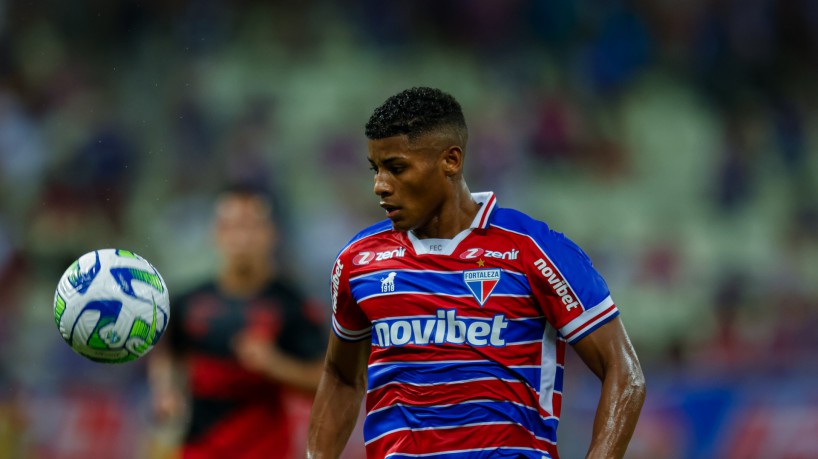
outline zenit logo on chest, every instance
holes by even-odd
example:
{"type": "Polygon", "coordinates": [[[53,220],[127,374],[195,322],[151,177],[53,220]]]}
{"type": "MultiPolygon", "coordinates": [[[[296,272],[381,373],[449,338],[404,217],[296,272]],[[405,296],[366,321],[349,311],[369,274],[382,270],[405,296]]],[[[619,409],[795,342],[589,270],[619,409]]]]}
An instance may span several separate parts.
{"type": "Polygon", "coordinates": [[[362,265],[366,265],[374,261],[374,262],[381,261],[393,258],[399,258],[405,255],[405,247],[400,247],[389,251],[377,252],[363,251],[358,253],[353,259],[353,264],[360,266],[362,265]]]}
{"type": "Polygon", "coordinates": [[[515,249],[503,252],[499,251],[488,250],[480,248],[468,248],[458,257],[461,259],[474,259],[479,257],[500,259],[507,260],[516,260],[519,254],[519,250],[515,249]]]}

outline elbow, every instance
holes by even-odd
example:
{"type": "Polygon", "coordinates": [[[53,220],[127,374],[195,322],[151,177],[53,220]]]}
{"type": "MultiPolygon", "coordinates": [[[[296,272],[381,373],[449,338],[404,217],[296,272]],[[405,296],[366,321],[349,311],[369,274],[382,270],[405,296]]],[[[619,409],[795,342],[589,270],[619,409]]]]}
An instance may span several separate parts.
{"type": "Polygon", "coordinates": [[[636,365],[628,374],[627,386],[627,390],[633,400],[637,402],[641,406],[645,399],[646,395],[646,381],[640,366],[636,365]]]}

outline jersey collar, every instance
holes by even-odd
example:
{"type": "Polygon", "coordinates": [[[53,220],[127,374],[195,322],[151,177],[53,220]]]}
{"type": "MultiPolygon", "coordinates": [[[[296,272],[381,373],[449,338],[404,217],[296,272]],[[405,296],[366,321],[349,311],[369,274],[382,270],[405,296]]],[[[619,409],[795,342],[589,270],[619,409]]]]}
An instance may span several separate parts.
{"type": "Polygon", "coordinates": [[[496,198],[494,193],[490,191],[486,192],[482,192],[472,193],[472,197],[477,203],[482,204],[470,226],[470,228],[478,228],[483,229],[488,227],[491,214],[496,206],[496,198]]]}

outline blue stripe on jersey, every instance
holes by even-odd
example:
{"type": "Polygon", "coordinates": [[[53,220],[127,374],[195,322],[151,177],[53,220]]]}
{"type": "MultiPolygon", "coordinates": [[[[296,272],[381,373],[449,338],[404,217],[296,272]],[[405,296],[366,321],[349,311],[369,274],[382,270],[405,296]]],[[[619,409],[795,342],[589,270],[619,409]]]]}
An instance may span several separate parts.
{"type": "Polygon", "coordinates": [[[557,392],[562,393],[563,389],[563,384],[564,368],[558,364],[556,367],[556,371],[553,391],[557,392]]]}
{"type": "Polygon", "coordinates": [[[399,362],[371,365],[368,370],[368,390],[378,388],[388,383],[429,384],[436,384],[456,382],[464,382],[477,379],[486,379],[490,378],[511,381],[521,381],[527,384],[537,392],[541,374],[540,366],[521,366],[505,367],[491,361],[446,361],[444,362],[399,362]]]}
{"type": "Polygon", "coordinates": [[[529,449],[505,447],[497,448],[473,450],[465,450],[450,452],[422,454],[404,454],[396,453],[387,455],[385,459],[490,459],[551,459],[552,457],[548,452],[529,449]]]}
{"type": "Polygon", "coordinates": [[[485,318],[458,316],[455,308],[438,308],[436,316],[414,316],[380,319],[372,322],[372,344],[379,347],[400,346],[409,344],[420,345],[466,344],[473,347],[490,346],[500,347],[518,343],[541,341],[544,332],[545,318],[518,319],[508,320],[501,314],[485,318]],[[493,330],[499,324],[502,329],[493,330]]]}
{"type": "Polygon", "coordinates": [[[477,401],[451,405],[423,406],[395,405],[369,413],[366,418],[364,426],[364,437],[369,442],[395,430],[441,428],[447,428],[466,425],[506,423],[518,424],[539,438],[555,443],[558,420],[554,418],[543,419],[535,409],[504,401],[477,401]]]}
{"type": "MultiPolygon", "coordinates": [[[[397,270],[395,271],[380,271],[350,279],[350,286],[352,294],[356,301],[360,302],[370,296],[384,294],[419,293],[428,293],[471,297],[472,293],[465,283],[462,272],[413,271],[405,270],[397,270]],[[385,288],[383,282],[392,272],[396,273],[389,284],[389,288],[385,288]]],[[[531,292],[526,275],[505,271],[501,271],[500,280],[491,294],[529,296],[531,292]]]]}

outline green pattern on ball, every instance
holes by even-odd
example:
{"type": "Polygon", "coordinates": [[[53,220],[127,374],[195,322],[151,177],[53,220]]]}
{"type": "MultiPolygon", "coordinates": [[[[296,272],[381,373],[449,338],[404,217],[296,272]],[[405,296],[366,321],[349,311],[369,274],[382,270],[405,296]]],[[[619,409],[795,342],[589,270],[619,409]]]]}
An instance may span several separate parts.
{"type": "Polygon", "coordinates": [[[156,274],[134,268],[129,268],[129,270],[134,279],[136,279],[146,283],[150,285],[160,292],[164,292],[164,287],[162,283],[161,278],[156,274]]]}
{"type": "Polygon", "coordinates": [[[137,255],[132,252],[126,250],[116,249],[116,254],[121,257],[130,258],[139,258],[137,255]]]}
{"type": "Polygon", "coordinates": [[[65,300],[57,293],[55,300],[55,307],[54,311],[55,317],[55,322],[59,328],[61,318],[64,313],[66,306],[65,300]]]}
{"type": "Polygon", "coordinates": [[[140,319],[135,320],[129,334],[129,338],[138,338],[142,339],[143,343],[135,347],[135,351],[140,355],[147,351],[150,346],[154,343],[156,332],[157,308],[155,301],[153,303],[153,318],[150,325],[140,319]]]}
{"type": "MultiPolygon", "coordinates": [[[[97,357],[93,355],[86,355],[84,356],[96,362],[113,364],[129,362],[135,360],[145,353],[155,342],[156,334],[157,304],[154,300],[153,305],[153,319],[151,325],[139,318],[135,319],[128,336],[128,339],[137,338],[142,340],[142,343],[134,347],[134,352],[128,352],[128,354],[116,359],[106,359],[97,357]]],[[[100,320],[88,341],[88,346],[94,349],[105,350],[109,350],[108,346],[99,334],[99,329],[115,321],[110,318],[100,320]]]]}
{"type": "Polygon", "coordinates": [[[100,337],[99,330],[103,327],[116,321],[112,318],[109,317],[99,320],[93,332],[89,338],[87,344],[90,347],[94,349],[105,350],[109,349],[108,344],[100,337]]]}
{"type": "Polygon", "coordinates": [[[68,279],[71,284],[74,285],[77,283],[81,276],[81,271],[78,259],[69,266],[68,270],[73,272],[69,273],[68,279]]]}

